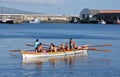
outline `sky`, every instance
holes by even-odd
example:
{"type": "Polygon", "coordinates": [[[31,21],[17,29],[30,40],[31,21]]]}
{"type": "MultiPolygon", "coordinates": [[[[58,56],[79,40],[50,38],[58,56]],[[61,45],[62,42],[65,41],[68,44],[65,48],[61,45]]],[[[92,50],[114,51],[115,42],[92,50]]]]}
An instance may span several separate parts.
{"type": "Polygon", "coordinates": [[[112,10],[120,10],[120,0],[0,0],[0,6],[3,6],[13,8],[22,10],[32,12],[40,13],[55,14],[71,15],[78,15],[84,8],[95,9],[102,9],[103,11],[103,9],[107,10],[105,9],[112,10]]]}

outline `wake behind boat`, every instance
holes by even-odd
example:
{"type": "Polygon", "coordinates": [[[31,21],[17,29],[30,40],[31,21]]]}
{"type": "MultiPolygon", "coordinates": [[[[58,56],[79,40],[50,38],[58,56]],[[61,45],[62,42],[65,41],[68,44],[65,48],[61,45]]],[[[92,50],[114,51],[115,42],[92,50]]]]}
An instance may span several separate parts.
{"type": "Polygon", "coordinates": [[[33,52],[29,51],[21,50],[21,54],[23,59],[27,59],[36,58],[51,57],[58,57],[70,55],[80,54],[82,56],[87,56],[88,54],[87,50],[88,48],[89,47],[85,47],[81,49],[76,49],[65,51],[49,52],[39,52],[31,51],[33,52]]]}

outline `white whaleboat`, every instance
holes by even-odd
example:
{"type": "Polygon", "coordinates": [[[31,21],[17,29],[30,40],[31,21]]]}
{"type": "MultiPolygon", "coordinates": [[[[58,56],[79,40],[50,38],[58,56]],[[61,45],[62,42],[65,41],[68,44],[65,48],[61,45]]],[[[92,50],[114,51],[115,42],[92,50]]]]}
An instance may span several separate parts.
{"type": "Polygon", "coordinates": [[[58,57],[62,56],[73,55],[78,54],[82,56],[87,56],[88,54],[87,50],[88,48],[89,47],[85,47],[81,49],[76,49],[65,51],[49,52],[41,52],[29,51],[21,50],[21,54],[23,59],[29,59],[38,58],[51,57],[58,57]]]}
{"type": "MultiPolygon", "coordinates": [[[[20,52],[22,57],[22,61],[26,63],[29,62],[34,62],[45,61],[47,59],[48,60],[52,58],[65,58],[63,57],[67,58],[65,57],[76,56],[78,55],[84,57],[88,56],[88,50],[96,51],[105,52],[111,52],[111,50],[100,50],[96,48],[90,48],[93,47],[110,46],[113,46],[110,44],[102,44],[100,45],[88,45],[78,46],[77,48],[68,50],[63,50],[65,51],[59,50],[59,49],[55,52],[52,51],[52,53],[49,49],[45,49],[41,51],[43,52],[35,52],[35,50],[30,51],[32,50],[9,50],[12,52],[20,52]]],[[[25,45],[29,46],[33,46],[34,45],[28,44],[25,45]]],[[[45,45],[44,43],[43,45],[45,45]]]]}

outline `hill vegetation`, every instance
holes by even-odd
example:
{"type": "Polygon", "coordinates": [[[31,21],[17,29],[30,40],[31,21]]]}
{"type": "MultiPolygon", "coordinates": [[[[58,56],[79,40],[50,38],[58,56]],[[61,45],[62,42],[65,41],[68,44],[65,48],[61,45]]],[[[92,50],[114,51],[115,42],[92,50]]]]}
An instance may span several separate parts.
{"type": "Polygon", "coordinates": [[[37,14],[39,13],[30,12],[22,10],[16,9],[5,7],[0,6],[0,14],[37,14]]]}

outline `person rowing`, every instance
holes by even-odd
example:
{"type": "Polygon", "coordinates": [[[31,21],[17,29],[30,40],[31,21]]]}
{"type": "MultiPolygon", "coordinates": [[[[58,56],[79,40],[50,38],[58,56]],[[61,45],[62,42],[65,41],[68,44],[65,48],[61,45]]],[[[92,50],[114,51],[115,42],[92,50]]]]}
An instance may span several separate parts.
{"type": "Polygon", "coordinates": [[[57,52],[57,48],[53,43],[53,52],[57,52]]]}
{"type": "Polygon", "coordinates": [[[65,43],[65,50],[68,51],[69,49],[68,43],[65,43]]]}
{"type": "Polygon", "coordinates": [[[52,53],[53,49],[53,43],[51,43],[49,47],[49,49],[52,53]]]}
{"type": "Polygon", "coordinates": [[[42,43],[39,43],[37,48],[37,52],[42,52],[43,48],[42,43]]]}
{"type": "Polygon", "coordinates": [[[59,49],[60,47],[60,51],[64,51],[65,49],[63,44],[60,44],[59,49]]]}
{"type": "Polygon", "coordinates": [[[52,42],[49,48],[50,51],[52,52],[56,52],[57,50],[57,48],[52,42]]]}

